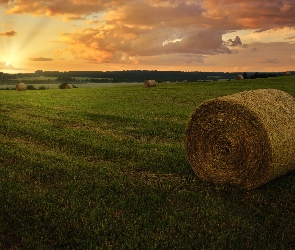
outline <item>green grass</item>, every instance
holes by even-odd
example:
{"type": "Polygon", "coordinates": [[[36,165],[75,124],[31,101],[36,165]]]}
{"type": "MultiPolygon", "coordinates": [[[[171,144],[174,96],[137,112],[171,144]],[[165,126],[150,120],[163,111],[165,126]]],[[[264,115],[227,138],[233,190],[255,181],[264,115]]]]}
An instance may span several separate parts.
{"type": "Polygon", "coordinates": [[[155,88],[147,89],[142,86],[127,86],[73,89],[69,90],[52,89],[44,91],[0,91],[0,249],[295,249],[295,175],[294,171],[271,182],[256,190],[248,191],[225,185],[217,185],[200,180],[194,174],[187,160],[183,144],[185,127],[196,106],[207,99],[251,89],[266,88],[278,88],[295,96],[295,77],[274,78],[240,81],[160,85],[155,88]]]}
{"type": "MultiPolygon", "coordinates": [[[[78,82],[72,84],[79,88],[89,88],[108,87],[127,86],[132,86],[136,85],[139,86],[143,86],[143,83],[136,82],[132,83],[128,83],[124,82],[120,83],[90,83],[92,82],[82,83],[78,82]]],[[[45,88],[54,89],[58,89],[61,83],[39,83],[37,84],[32,82],[32,83],[27,82],[26,85],[33,85],[37,91],[40,88],[38,87],[44,86],[45,88]]],[[[0,90],[6,90],[6,88],[13,89],[15,89],[15,85],[17,84],[0,84],[0,90]]]]}

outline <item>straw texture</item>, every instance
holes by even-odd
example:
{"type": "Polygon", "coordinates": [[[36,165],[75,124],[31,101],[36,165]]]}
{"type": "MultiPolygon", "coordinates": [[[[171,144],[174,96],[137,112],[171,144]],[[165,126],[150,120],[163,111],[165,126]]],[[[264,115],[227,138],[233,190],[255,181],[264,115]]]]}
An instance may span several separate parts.
{"type": "Polygon", "coordinates": [[[70,84],[66,84],[65,87],[65,89],[72,89],[73,87],[74,86],[70,84]]]}
{"type": "Polygon", "coordinates": [[[144,86],[147,87],[156,87],[156,81],[154,80],[145,80],[144,82],[144,86]]]}
{"type": "Polygon", "coordinates": [[[246,189],[252,189],[260,186],[277,177],[295,169],[295,99],[290,95],[282,91],[273,89],[259,89],[261,90],[247,91],[243,92],[206,101],[199,106],[192,115],[186,129],[185,138],[185,146],[189,161],[194,171],[200,178],[217,183],[222,183],[233,184],[246,189]]]}
{"type": "Polygon", "coordinates": [[[27,89],[27,86],[23,83],[18,83],[16,86],[16,90],[19,91],[23,91],[27,89]]]}

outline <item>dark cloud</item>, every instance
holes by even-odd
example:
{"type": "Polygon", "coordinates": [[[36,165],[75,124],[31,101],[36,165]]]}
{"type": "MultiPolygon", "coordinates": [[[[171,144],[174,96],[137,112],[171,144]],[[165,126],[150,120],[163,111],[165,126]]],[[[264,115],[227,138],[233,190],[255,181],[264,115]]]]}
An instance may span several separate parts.
{"type": "Polygon", "coordinates": [[[16,32],[12,30],[10,31],[0,33],[0,36],[8,36],[9,37],[16,36],[18,32],[16,32]]]}
{"type": "Polygon", "coordinates": [[[270,28],[264,28],[262,29],[260,29],[253,32],[255,33],[260,33],[270,30],[270,28]]]}
{"type": "Polygon", "coordinates": [[[237,28],[250,28],[257,29],[257,32],[262,32],[274,27],[289,26],[294,27],[295,19],[295,5],[294,1],[288,0],[263,0],[259,1],[255,0],[238,0],[234,1],[230,0],[204,0],[200,1],[186,0],[128,0],[124,1],[116,0],[86,0],[82,1],[72,0],[20,0],[16,1],[0,0],[0,4],[6,6],[7,13],[20,14],[28,14],[52,16],[60,16],[65,17],[68,21],[72,19],[76,20],[91,14],[108,13],[114,9],[121,18],[120,10],[132,23],[135,19],[140,23],[144,22],[149,23],[165,22],[184,27],[183,24],[189,22],[193,25],[192,21],[201,14],[207,21],[202,23],[193,23],[196,24],[202,24],[210,26],[222,27],[226,30],[237,28]],[[154,10],[151,16],[146,15],[150,7],[154,10]],[[143,7],[138,12],[137,6],[143,7]],[[170,13],[174,13],[173,17],[170,13]],[[158,16],[159,12],[162,15],[158,16]]]}
{"type": "Polygon", "coordinates": [[[235,47],[239,46],[243,47],[247,47],[247,45],[242,43],[241,38],[238,36],[236,36],[235,39],[229,39],[226,44],[227,45],[231,47],[235,47]]]}
{"type": "MultiPolygon", "coordinates": [[[[278,27],[287,26],[291,27],[295,27],[295,2],[290,0],[271,0],[273,1],[265,0],[258,1],[256,0],[238,0],[234,1],[230,0],[205,0],[201,3],[204,9],[204,15],[210,18],[217,18],[221,20],[226,17],[240,27],[237,29],[243,29],[247,28],[256,29],[260,32],[273,28],[278,27]]],[[[227,28],[228,24],[224,23],[227,28]]]]}

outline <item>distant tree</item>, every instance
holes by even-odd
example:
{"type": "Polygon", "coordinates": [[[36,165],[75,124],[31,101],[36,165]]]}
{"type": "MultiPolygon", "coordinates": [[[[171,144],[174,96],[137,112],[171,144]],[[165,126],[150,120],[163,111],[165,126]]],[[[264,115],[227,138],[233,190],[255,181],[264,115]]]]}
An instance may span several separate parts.
{"type": "Polygon", "coordinates": [[[35,89],[34,85],[27,85],[27,90],[35,90],[35,89]]]}
{"type": "Polygon", "coordinates": [[[252,79],[261,78],[275,77],[278,76],[274,73],[259,73],[255,72],[254,74],[249,76],[248,78],[252,79]]]}
{"type": "Polygon", "coordinates": [[[248,79],[248,76],[246,72],[245,72],[241,75],[243,75],[244,79],[248,79]]]}

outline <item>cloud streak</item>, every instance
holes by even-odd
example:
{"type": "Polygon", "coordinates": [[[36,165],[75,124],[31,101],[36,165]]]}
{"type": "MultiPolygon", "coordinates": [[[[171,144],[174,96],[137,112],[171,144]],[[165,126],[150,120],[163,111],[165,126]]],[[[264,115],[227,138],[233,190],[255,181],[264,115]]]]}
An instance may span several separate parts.
{"type": "Polygon", "coordinates": [[[12,30],[10,31],[0,33],[0,36],[5,36],[9,37],[16,36],[18,32],[12,30]]]}
{"type": "Polygon", "coordinates": [[[34,61],[40,61],[38,62],[47,61],[53,61],[53,59],[52,58],[38,57],[36,58],[29,58],[29,60],[34,61]]]}

